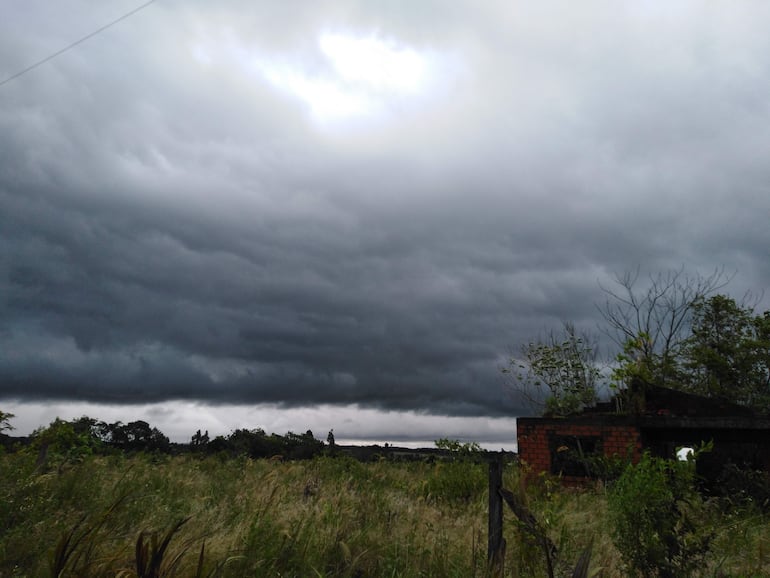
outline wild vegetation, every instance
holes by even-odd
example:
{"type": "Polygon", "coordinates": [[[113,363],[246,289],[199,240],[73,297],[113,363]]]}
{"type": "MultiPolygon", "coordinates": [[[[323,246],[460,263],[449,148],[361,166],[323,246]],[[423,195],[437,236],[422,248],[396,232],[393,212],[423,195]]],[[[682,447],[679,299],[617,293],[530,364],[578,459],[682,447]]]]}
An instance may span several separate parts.
{"type": "MultiPolygon", "coordinates": [[[[472,444],[438,440],[451,453],[447,459],[360,462],[326,447],[307,460],[249,457],[247,444],[239,455],[229,450],[210,453],[194,449],[180,454],[110,448],[103,441],[75,432],[73,424],[59,420],[36,433],[29,444],[0,454],[0,576],[60,577],[240,576],[487,576],[487,467],[484,453],[472,444]]],[[[529,473],[513,462],[506,466],[503,483],[520,512],[505,511],[505,576],[547,577],[550,562],[555,576],[569,576],[589,546],[592,555],[585,576],[770,576],[770,529],[767,479],[742,479],[748,483],[730,496],[701,496],[688,463],[671,465],[648,457],[638,466],[628,465],[618,481],[596,482],[582,488],[564,488],[558,479],[529,473]],[[548,562],[542,552],[544,543],[549,549],[548,562]]]]}

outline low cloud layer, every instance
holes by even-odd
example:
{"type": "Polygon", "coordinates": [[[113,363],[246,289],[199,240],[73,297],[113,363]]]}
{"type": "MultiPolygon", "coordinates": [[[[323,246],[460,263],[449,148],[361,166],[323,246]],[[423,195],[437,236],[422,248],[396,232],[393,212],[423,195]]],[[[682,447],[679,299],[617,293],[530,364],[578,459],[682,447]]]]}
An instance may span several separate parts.
{"type": "Polygon", "coordinates": [[[42,424],[48,424],[57,417],[68,420],[76,419],[84,415],[95,416],[108,423],[142,420],[154,425],[160,425],[163,432],[174,442],[186,443],[198,429],[208,432],[211,438],[221,435],[225,436],[237,429],[254,429],[258,426],[267,432],[283,434],[287,432],[303,433],[310,429],[318,440],[325,441],[329,431],[333,430],[336,442],[345,445],[391,444],[401,447],[432,447],[437,439],[446,438],[478,443],[488,450],[516,450],[516,423],[508,417],[491,418],[438,416],[414,411],[384,411],[356,406],[324,405],[280,409],[271,405],[211,405],[186,401],[178,401],[149,404],[107,405],[77,402],[5,402],[3,409],[17,415],[11,421],[16,429],[11,433],[27,436],[42,424]]]}
{"type": "MultiPolygon", "coordinates": [[[[770,147],[770,36],[770,7],[755,2],[739,6],[651,3],[631,7],[610,3],[437,3],[373,5],[338,1],[291,9],[288,4],[159,0],[133,16],[0,88],[0,397],[30,402],[61,401],[142,404],[181,400],[214,404],[272,404],[276,407],[341,406],[461,416],[512,416],[524,409],[502,385],[498,369],[510,349],[567,318],[589,328],[597,324],[596,304],[613,273],[636,268],[652,272],[681,267],[707,273],[721,266],[737,273],[731,292],[770,287],[770,172],[764,154],[770,147]],[[328,37],[342,39],[343,52],[328,49],[328,37]]],[[[13,7],[0,25],[0,78],[12,74],[135,7],[129,1],[96,7],[74,0],[52,6],[40,0],[13,7]]]]}

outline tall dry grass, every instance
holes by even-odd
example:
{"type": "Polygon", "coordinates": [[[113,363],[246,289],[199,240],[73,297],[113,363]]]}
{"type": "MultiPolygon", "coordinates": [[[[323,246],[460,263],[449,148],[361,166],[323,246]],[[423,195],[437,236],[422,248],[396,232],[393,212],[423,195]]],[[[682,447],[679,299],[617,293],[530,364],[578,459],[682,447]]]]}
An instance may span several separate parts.
{"type": "MultiPolygon", "coordinates": [[[[21,453],[0,456],[0,577],[88,576],[212,576],[233,577],[256,576],[434,576],[481,577],[486,575],[487,486],[485,465],[469,463],[361,463],[343,458],[319,458],[305,463],[211,457],[93,456],[47,471],[36,466],[35,457],[21,453]]],[[[559,575],[567,575],[589,543],[594,545],[589,575],[627,576],[612,542],[603,486],[568,490],[546,477],[524,477],[514,465],[506,469],[504,485],[520,495],[556,546],[559,575]]],[[[768,520],[757,512],[734,512],[710,519],[718,535],[702,576],[770,576],[770,541],[768,520]]],[[[505,576],[545,576],[545,565],[529,534],[506,511],[505,534],[507,545],[505,576]]]]}

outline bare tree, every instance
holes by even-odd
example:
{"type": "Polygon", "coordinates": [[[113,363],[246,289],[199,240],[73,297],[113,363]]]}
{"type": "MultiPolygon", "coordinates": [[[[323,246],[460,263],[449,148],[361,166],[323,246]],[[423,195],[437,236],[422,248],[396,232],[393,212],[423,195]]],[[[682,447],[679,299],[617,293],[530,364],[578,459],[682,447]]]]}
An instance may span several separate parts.
{"type": "Polygon", "coordinates": [[[676,362],[686,339],[689,335],[693,304],[713,294],[730,282],[734,275],[725,273],[724,268],[717,268],[710,275],[690,274],[683,268],[648,276],[644,282],[640,283],[640,269],[616,275],[613,287],[600,286],[606,295],[604,305],[596,306],[607,324],[602,331],[619,346],[622,353],[618,357],[625,363],[635,364],[660,385],[664,385],[674,379],[677,371],[676,362]]]}

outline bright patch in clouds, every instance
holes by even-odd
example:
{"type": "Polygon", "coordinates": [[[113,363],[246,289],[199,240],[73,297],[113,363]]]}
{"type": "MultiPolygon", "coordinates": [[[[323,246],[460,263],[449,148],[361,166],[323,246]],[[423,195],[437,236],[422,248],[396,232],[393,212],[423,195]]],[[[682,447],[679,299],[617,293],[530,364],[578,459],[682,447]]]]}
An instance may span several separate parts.
{"type": "Polygon", "coordinates": [[[319,42],[322,51],[331,61],[335,69],[341,78],[351,83],[363,83],[377,90],[384,90],[398,92],[411,92],[419,90],[420,84],[425,74],[426,65],[423,58],[416,52],[410,49],[397,47],[373,37],[359,38],[335,34],[321,35],[319,42]]]}
{"type": "Polygon", "coordinates": [[[366,114],[373,109],[375,104],[371,98],[366,95],[347,90],[328,80],[311,78],[291,70],[281,69],[266,69],[265,74],[266,78],[273,84],[297,96],[308,104],[314,117],[320,120],[328,120],[366,114]]]}
{"type": "Polygon", "coordinates": [[[425,90],[428,70],[428,59],[416,51],[372,36],[360,37],[337,34],[323,34],[319,37],[318,46],[329,68],[325,72],[309,71],[300,63],[266,63],[261,66],[264,77],[273,85],[299,98],[309,106],[314,118],[322,122],[330,122],[358,117],[373,117],[383,112],[390,103],[399,99],[420,94],[425,90]]]}

